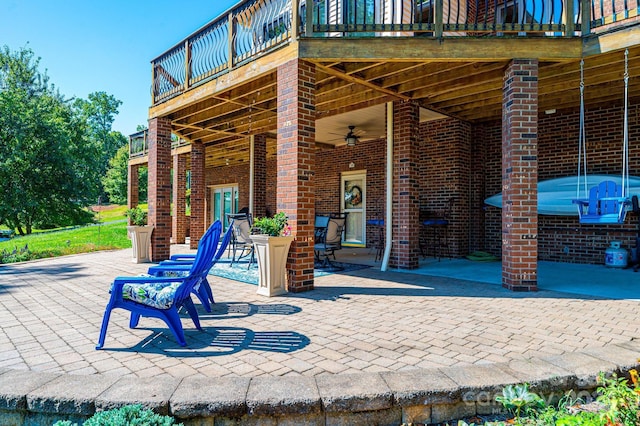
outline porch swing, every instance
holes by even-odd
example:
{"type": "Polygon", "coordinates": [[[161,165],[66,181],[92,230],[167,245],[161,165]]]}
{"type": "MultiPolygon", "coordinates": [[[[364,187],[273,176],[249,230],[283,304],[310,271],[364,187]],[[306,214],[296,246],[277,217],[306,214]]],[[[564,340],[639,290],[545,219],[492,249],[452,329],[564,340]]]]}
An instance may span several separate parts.
{"type": "Polygon", "coordinates": [[[584,59],[580,63],[580,118],[579,141],[579,152],[577,172],[576,199],[572,200],[578,206],[579,223],[584,224],[620,224],[624,223],[628,208],[631,204],[629,190],[629,164],[628,131],[628,50],[625,50],[624,63],[625,67],[624,76],[624,110],[622,174],[620,184],[612,180],[605,180],[590,188],[587,199],[587,165],[584,108],[584,59]],[[583,179],[581,183],[581,163],[583,170],[583,179]]]}

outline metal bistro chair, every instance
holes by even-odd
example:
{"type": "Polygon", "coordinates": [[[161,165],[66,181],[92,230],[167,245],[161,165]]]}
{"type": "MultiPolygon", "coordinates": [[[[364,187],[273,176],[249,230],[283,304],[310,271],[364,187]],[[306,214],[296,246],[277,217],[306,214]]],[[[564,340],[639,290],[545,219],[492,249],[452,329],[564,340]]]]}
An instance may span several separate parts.
{"type": "Polygon", "coordinates": [[[250,237],[252,225],[251,215],[248,213],[237,213],[235,214],[227,214],[228,221],[233,230],[233,233],[231,243],[229,247],[232,252],[232,260],[230,266],[244,258],[248,258],[249,262],[247,268],[248,270],[255,261],[254,247],[250,237]],[[240,254],[236,257],[237,251],[240,254]]]}
{"type": "Polygon", "coordinates": [[[439,215],[434,216],[422,211],[420,216],[425,216],[420,218],[422,229],[420,241],[420,250],[423,257],[427,257],[427,252],[431,249],[434,257],[440,260],[444,251],[447,257],[451,257],[448,241],[448,229],[454,198],[450,198],[446,203],[445,208],[439,215]]]}
{"type": "Polygon", "coordinates": [[[335,261],[335,251],[341,249],[342,235],[346,221],[346,215],[334,215],[330,216],[317,216],[316,221],[314,251],[316,260],[319,264],[318,268],[322,268],[334,270],[340,270],[344,268],[334,264],[330,257],[332,256],[335,261]]]}

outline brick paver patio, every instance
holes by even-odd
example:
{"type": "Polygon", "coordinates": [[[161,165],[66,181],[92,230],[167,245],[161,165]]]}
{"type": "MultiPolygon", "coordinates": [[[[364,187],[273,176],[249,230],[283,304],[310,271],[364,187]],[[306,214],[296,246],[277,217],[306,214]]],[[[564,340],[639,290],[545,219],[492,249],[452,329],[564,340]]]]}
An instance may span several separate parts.
{"type": "Polygon", "coordinates": [[[316,278],[314,291],[271,298],[256,295],[256,286],[215,277],[210,279],[217,304],[211,314],[199,308],[204,332],[197,331],[188,317],[183,317],[188,348],[181,348],[161,321],[142,318],[139,329],[129,330],[127,312],[117,309],[112,315],[104,350],[96,351],[95,347],[111,280],[118,275],[134,275],[146,271],[149,265],[132,264],[130,249],[65,257],[0,267],[0,367],[62,373],[149,377],[168,376],[245,377],[337,374],[364,372],[407,371],[412,369],[503,362],[564,354],[631,340],[640,334],[640,301],[603,299],[544,291],[533,293],[514,293],[495,285],[393,272],[382,273],[374,268],[316,278]]]}

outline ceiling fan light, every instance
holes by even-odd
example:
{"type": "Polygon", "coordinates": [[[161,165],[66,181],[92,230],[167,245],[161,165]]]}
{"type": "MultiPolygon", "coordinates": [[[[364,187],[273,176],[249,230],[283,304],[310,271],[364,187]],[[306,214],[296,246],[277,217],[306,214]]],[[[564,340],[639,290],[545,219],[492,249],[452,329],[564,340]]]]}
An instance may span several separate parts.
{"type": "Polygon", "coordinates": [[[356,145],[357,139],[355,136],[351,135],[350,135],[345,138],[346,144],[348,146],[352,147],[356,145]]]}

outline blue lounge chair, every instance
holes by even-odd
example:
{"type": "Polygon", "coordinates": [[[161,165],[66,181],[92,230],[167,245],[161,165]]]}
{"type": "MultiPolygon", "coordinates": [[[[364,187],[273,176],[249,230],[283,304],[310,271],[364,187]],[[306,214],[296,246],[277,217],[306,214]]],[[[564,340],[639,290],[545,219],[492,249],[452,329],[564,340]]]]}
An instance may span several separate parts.
{"type": "MultiPolygon", "coordinates": [[[[200,285],[194,288],[194,292],[207,312],[211,312],[211,304],[215,303],[210,285],[207,277],[210,270],[219,260],[224,253],[232,237],[233,230],[230,226],[225,233],[217,250],[210,264],[206,270],[204,277],[200,285]]],[[[150,267],[148,270],[149,275],[161,277],[164,276],[178,276],[187,274],[191,267],[197,254],[187,254],[183,255],[174,255],[171,260],[161,262],[159,265],[150,267]]]]}
{"type": "Polygon", "coordinates": [[[200,242],[201,246],[195,259],[189,271],[185,276],[167,277],[140,276],[134,277],[117,277],[112,285],[110,298],[104,314],[98,342],[96,349],[102,349],[103,347],[111,312],[114,308],[121,308],[131,312],[129,327],[134,328],[138,325],[140,317],[154,317],[162,320],[166,323],[180,345],[186,346],[183,329],[178,311],[184,306],[194,323],[197,329],[201,330],[198,314],[191,298],[191,291],[201,283],[206,276],[220,238],[223,225],[218,221],[208,229],[200,242]]]}

